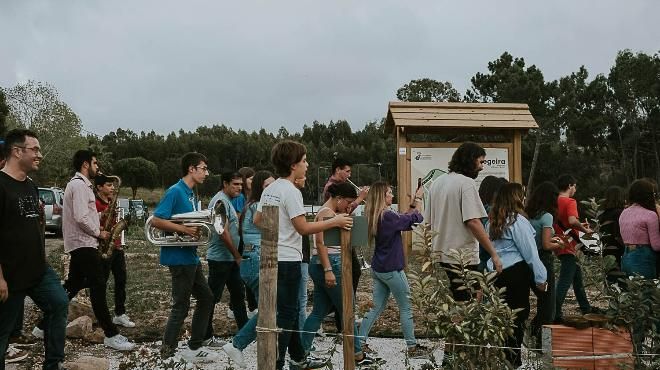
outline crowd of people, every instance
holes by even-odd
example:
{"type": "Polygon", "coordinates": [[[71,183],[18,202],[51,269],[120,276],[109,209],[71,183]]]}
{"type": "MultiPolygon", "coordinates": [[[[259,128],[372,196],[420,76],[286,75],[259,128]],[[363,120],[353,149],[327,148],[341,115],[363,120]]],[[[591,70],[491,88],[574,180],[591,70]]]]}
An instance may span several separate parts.
{"type": "MultiPolygon", "coordinates": [[[[325,245],[324,232],[334,228],[352,229],[352,212],[363,202],[368,226],[367,235],[375,250],[370,264],[373,284],[373,307],[353,329],[356,366],[368,366],[383,362],[368,344],[369,332],[393,295],[397,308],[409,358],[428,356],[430,349],[417,343],[401,233],[425,221],[435,233],[432,239],[432,262],[449,277],[452,298],[459,304],[479,296],[478,288],[466,287],[455,270],[460,266],[476,271],[497,271],[496,286],[505,287],[504,298],[510,309],[518,309],[513,334],[506,340],[506,359],[515,367],[522,365],[520,350],[530,310],[530,292],[538,297],[537,313],[531,321],[532,333],[540,340],[541,325],[563,322],[562,308],[568,289],[572,286],[582,313],[599,312],[588,300],[578,259],[580,236],[594,233],[589,224],[581,220],[575,198],[577,180],[571,175],[560,175],[555,182],[544,182],[535,186],[528,200],[523,185],[487,175],[478,187],[475,180],[484,167],[486,152],[480,145],[466,141],[456,149],[449,164],[449,173],[435,180],[426,195],[420,186],[408,200],[398,197],[399,211],[392,210],[393,188],[384,181],[360,188],[350,183],[351,163],[338,157],[324,190],[325,201],[312,222],[307,220],[302,194],[308,166],[305,145],[289,140],[278,142],[270,151],[274,173],[246,168],[222,173],[222,187],[207,205],[224,217],[224,229],[211,235],[207,252],[208,276],[204,275],[197,244],[166,243],[160,247],[160,264],[168,268],[171,281],[171,306],[159,352],[164,359],[180,357],[192,362],[214,362],[224,353],[240,368],[247,367],[243,352],[257,338],[260,254],[264,206],[278,206],[277,275],[276,319],[279,330],[276,368],[283,369],[288,352],[290,369],[312,369],[327,366],[328,360],[315,351],[314,338],[325,317],[332,312],[341,332],[342,283],[352,285],[354,299],[362,269],[355,252],[351,259],[353,281],[342,282],[341,245],[325,245]],[[229,294],[230,312],[238,330],[228,343],[215,336],[212,317],[226,287],[229,294]],[[178,342],[191,305],[191,297],[195,299],[189,338],[183,347],[178,342]],[[307,285],[310,277],[314,286],[312,311],[307,317],[307,285]],[[553,271],[556,257],[561,266],[557,279],[553,271]]],[[[0,191],[0,351],[0,370],[9,362],[20,361],[26,354],[9,343],[22,335],[24,297],[29,296],[44,316],[32,334],[43,339],[45,351],[44,369],[63,369],[68,303],[84,288],[88,288],[93,311],[105,335],[104,345],[118,351],[131,351],[136,345],[120,333],[119,326],[135,327],[125,310],[126,258],[121,245],[107,229],[114,192],[113,178],[99,172],[96,153],[80,149],[72,159],[74,175],[65,188],[63,204],[64,251],[72,257],[64,283],[46,261],[42,208],[37,187],[27,174],[37,170],[43,158],[36,133],[26,129],[11,130],[4,141],[0,191]],[[106,291],[110,272],[115,277],[115,316],[109,313],[106,291]],[[103,242],[114,248],[110,258],[104,258],[98,249],[103,242]]],[[[642,178],[632,183],[627,193],[619,187],[608,188],[599,218],[605,254],[615,255],[621,274],[656,278],[660,238],[659,209],[656,204],[657,183],[642,178]]],[[[209,176],[208,159],[201,153],[186,153],[181,159],[181,180],[167,189],[154,211],[151,226],[162,231],[199,239],[200,228],[173,220],[171,216],[203,210],[194,189],[209,176]]],[[[449,350],[444,361],[452,361],[449,350]]]]}

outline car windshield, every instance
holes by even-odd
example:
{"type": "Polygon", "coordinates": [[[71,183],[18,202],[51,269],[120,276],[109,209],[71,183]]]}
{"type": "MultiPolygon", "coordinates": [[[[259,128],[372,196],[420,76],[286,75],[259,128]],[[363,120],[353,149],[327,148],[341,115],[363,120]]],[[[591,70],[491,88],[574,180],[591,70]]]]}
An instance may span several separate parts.
{"type": "Polygon", "coordinates": [[[51,205],[55,203],[55,197],[53,192],[48,190],[39,190],[39,195],[41,199],[45,205],[51,205]]]}

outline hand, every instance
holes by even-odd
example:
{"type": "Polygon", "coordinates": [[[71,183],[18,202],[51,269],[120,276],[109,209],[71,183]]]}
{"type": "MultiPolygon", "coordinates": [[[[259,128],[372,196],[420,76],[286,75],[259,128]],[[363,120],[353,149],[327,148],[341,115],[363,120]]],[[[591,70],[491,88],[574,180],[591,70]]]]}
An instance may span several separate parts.
{"type": "Polygon", "coordinates": [[[235,257],[235,262],[239,267],[242,262],[242,256],[237,256],[239,257],[235,257]]]}
{"type": "Polygon", "coordinates": [[[420,188],[419,187],[415,193],[414,197],[417,198],[423,198],[424,194],[424,189],[425,188],[421,187],[420,188]]]}
{"type": "Polygon", "coordinates": [[[331,288],[336,286],[336,278],[333,272],[332,271],[328,271],[324,273],[325,279],[325,283],[327,288],[331,288]]]}
{"type": "Polygon", "coordinates": [[[564,241],[560,238],[556,236],[551,238],[551,243],[552,243],[554,248],[557,249],[561,249],[565,248],[565,246],[564,241]]]}
{"type": "Polygon", "coordinates": [[[110,233],[108,231],[102,230],[99,235],[98,238],[103,240],[107,240],[110,236],[110,233]]]}
{"type": "Polygon", "coordinates": [[[589,223],[585,221],[582,225],[584,229],[583,232],[586,234],[593,234],[594,232],[590,227],[589,223]]]}
{"type": "Polygon", "coordinates": [[[350,231],[352,227],[353,223],[353,219],[347,214],[343,213],[342,214],[338,214],[332,219],[334,222],[334,226],[336,227],[343,228],[350,231]]]}
{"type": "Polygon", "coordinates": [[[5,302],[7,299],[9,295],[8,290],[8,286],[6,281],[4,278],[0,278],[0,303],[5,302]]]}
{"type": "Polygon", "coordinates": [[[358,198],[363,199],[365,199],[368,193],[370,188],[367,186],[363,186],[360,190],[358,196],[358,198]]]}
{"type": "Polygon", "coordinates": [[[493,265],[495,269],[498,274],[502,272],[503,266],[499,256],[494,256],[496,257],[492,257],[493,265]]]}
{"type": "Polygon", "coordinates": [[[294,184],[296,187],[300,189],[304,188],[306,179],[306,177],[301,177],[303,178],[298,178],[294,180],[294,184]]]}
{"type": "Polygon", "coordinates": [[[182,228],[181,232],[185,234],[195,238],[199,238],[200,234],[200,230],[199,227],[193,226],[188,226],[182,225],[183,230],[182,228]]]}

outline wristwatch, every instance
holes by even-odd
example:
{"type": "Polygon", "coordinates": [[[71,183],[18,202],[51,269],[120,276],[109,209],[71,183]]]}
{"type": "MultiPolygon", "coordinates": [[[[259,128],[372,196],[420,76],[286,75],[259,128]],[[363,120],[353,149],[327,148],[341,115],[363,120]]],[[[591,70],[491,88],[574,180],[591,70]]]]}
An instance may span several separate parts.
{"type": "Polygon", "coordinates": [[[323,271],[326,272],[330,272],[332,271],[332,267],[327,267],[326,269],[325,267],[323,271]]]}

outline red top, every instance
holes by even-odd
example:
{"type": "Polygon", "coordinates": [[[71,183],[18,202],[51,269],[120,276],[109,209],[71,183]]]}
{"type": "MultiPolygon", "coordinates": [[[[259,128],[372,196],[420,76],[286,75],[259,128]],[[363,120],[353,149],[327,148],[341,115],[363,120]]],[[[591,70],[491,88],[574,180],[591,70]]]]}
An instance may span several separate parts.
{"type": "MultiPolygon", "coordinates": [[[[579,216],[577,208],[577,204],[576,200],[570,197],[560,196],[558,198],[558,203],[557,218],[559,222],[554,225],[555,233],[558,235],[569,228],[569,217],[572,216],[579,220],[579,216]]],[[[569,254],[576,254],[575,243],[571,243],[562,249],[557,249],[555,253],[558,255],[569,254]]],[[[579,229],[573,227],[574,232],[566,236],[568,237],[579,235],[579,229]]],[[[580,243],[579,239],[574,242],[580,243]]]]}
{"type": "MultiPolygon", "coordinates": [[[[100,219],[100,226],[102,227],[105,225],[106,219],[102,214],[108,207],[110,204],[104,201],[97,196],[96,199],[96,208],[99,213],[100,219]]],[[[109,232],[112,227],[116,224],[116,208],[113,215],[111,215],[113,221],[110,222],[109,229],[105,231],[109,232]]],[[[116,249],[121,249],[121,241],[119,237],[113,241],[116,249]]]]}

